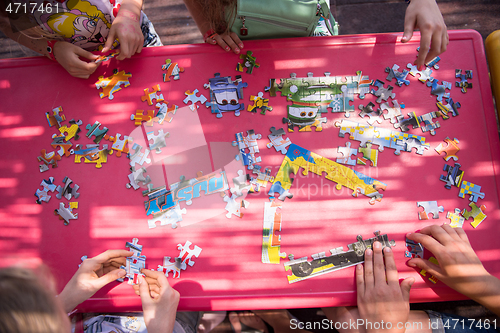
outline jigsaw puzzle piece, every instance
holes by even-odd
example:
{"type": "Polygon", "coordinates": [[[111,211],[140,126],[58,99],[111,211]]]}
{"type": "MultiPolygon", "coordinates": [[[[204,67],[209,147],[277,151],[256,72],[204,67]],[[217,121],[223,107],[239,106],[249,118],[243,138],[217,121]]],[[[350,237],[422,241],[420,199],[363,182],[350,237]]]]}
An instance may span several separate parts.
{"type": "Polygon", "coordinates": [[[48,123],[50,127],[55,126],[59,129],[61,127],[61,123],[66,119],[65,115],[60,114],[63,112],[63,111],[61,106],[57,107],[52,110],[52,116],[49,111],[45,113],[48,123]]]}
{"type": "Polygon", "coordinates": [[[54,192],[56,188],[54,184],[54,178],[50,176],[48,180],[43,180],[40,184],[43,188],[43,190],[37,189],[35,195],[37,198],[36,203],[40,205],[42,201],[47,202],[49,201],[51,197],[48,193],[49,192],[54,192]]]}
{"type": "Polygon", "coordinates": [[[337,158],[336,161],[338,163],[350,165],[352,165],[352,166],[356,165],[356,159],[352,159],[351,156],[356,156],[358,151],[355,149],[351,148],[351,144],[350,142],[346,142],[346,147],[339,147],[337,148],[337,152],[342,154],[344,156],[341,158],[337,158]]]}
{"type": "Polygon", "coordinates": [[[192,244],[191,242],[187,240],[184,245],[180,244],[177,245],[177,247],[180,252],[179,256],[177,257],[181,259],[181,264],[180,268],[183,270],[187,269],[187,265],[188,265],[192,267],[195,263],[192,259],[193,256],[197,258],[198,258],[201,253],[202,250],[203,249],[196,245],[195,244],[193,249],[190,248],[192,244]]]}
{"type": "Polygon", "coordinates": [[[243,191],[250,191],[253,185],[247,182],[250,180],[250,176],[246,174],[243,170],[238,170],[238,176],[234,178],[233,179],[233,186],[234,187],[230,188],[230,192],[237,197],[243,196],[244,195],[243,191]]]}
{"type": "Polygon", "coordinates": [[[122,153],[128,154],[129,150],[128,145],[128,143],[133,141],[132,137],[126,136],[125,135],[123,139],[121,139],[121,135],[122,134],[118,133],[114,136],[116,137],[112,137],[105,134],[104,138],[112,143],[112,150],[116,152],[116,156],[120,157],[122,153]]]}
{"type": "Polygon", "coordinates": [[[443,96],[445,99],[450,97],[450,93],[446,93],[446,89],[451,89],[451,83],[446,81],[441,81],[441,85],[438,84],[438,79],[435,79],[427,81],[426,85],[431,88],[431,94],[437,96],[437,100],[442,103],[443,96]]]}
{"type": "MultiPolygon", "coordinates": [[[[134,254],[130,257],[126,257],[126,266],[119,267],[126,271],[126,275],[124,276],[128,278],[128,284],[133,285],[138,283],[138,276],[140,275],[144,276],[140,271],[145,268],[146,255],[142,255],[143,246],[138,244],[138,238],[133,238],[132,242],[126,242],[126,247],[134,254]]],[[[119,281],[123,281],[125,279],[120,277],[119,281]]]]}
{"type": "Polygon", "coordinates": [[[377,108],[378,109],[374,110],[375,105],[373,102],[369,102],[366,107],[362,104],[359,105],[360,112],[359,115],[362,118],[366,116],[370,117],[367,121],[368,124],[373,125],[375,122],[382,123],[382,119],[379,117],[383,114],[382,113],[381,109],[377,108]]]}
{"type": "Polygon", "coordinates": [[[199,102],[203,104],[207,101],[206,97],[200,93],[198,97],[198,93],[199,93],[198,89],[196,89],[192,92],[189,90],[185,91],[186,98],[182,101],[186,104],[191,103],[189,106],[192,112],[198,109],[200,107],[195,103],[199,102]]]}
{"type": "Polygon", "coordinates": [[[410,258],[419,258],[423,259],[424,257],[424,249],[421,243],[416,243],[413,241],[406,238],[406,242],[405,243],[407,250],[406,252],[405,250],[405,257],[410,258]]]}
{"type": "Polygon", "coordinates": [[[154,125],[152,120],[155,116],[155,110],[147,110],[145,114],[143,110],[136,110],[136,113],[131,115],[130,119],[135,121],[134,122],[135,126],[140,126],[144,121],[146,126],[150,126],[154,125]]]}
{"type": "Polygon", "coordinates": [[[456,69],[455,72],[455,76],[460,79],[460,81],[456,81],[455,84],[456,87],[460,87],[462,93],[466,93],[467,92],[467,88],[471,88],[473,87],[472,83],[468,82],[468,79],[472,79],[473,73],[472,75],[472,70],[466,70],[464,75],[461,69],[456,69]]]}
{"type": "Polygon", "coordinates": [[[114,93],[122,89],[122,86],[126,87],[130,86],[129,78],[132,76],[130,73],[125,73],[125,71],[120,71],[122,72],[117,72],[108,78],[104,78],[104,76],[99,76],[98,81],[94,84],[98,90],[102,88],[102,92],[99,95],[101,99],[107,96],[109,100],[114,100],[114,93]]]}
{"type": "Polygon", "coordinates": [[[58,155],[62,157],[64,154],[67,158],[68,157],[72,154],[71,149],[71,148],[73,144],[69,141],[65,141],[65,137],[63,134],[57,135],[58,134],[54,134],[52,135],[53,141],[50,145],[55,149],[57,149],[57,147],[61,147],[60,148],[57,152],[58,155]]]}
{"type": "Polygon", "coordinates": [[[167,256],[165,256],[163,260],[163,265],[158,265],[157,271],[163,272],[166,277],[168,277],[168,273],[172,271],[172,278],[180,278],[180,273],[181,267],[180,269],[181,263],[181,259],[177,257],[175,259],[174,257],[174,262],[170,262],[171,257],[167,256]]]}
{"type": "Polygon", "coordinates": [[[70,125],[69,127],[65,126],[63,126],[59,127],[59,132],[65,136],[65,140],[66,142],[70,140],[74,137],[76,141],[80,138],[79,133],[82,130],[78,127],[83,124],[81,120],[76,121],[73,119],[69,121],[70,125]]]}
{"type": "Polygon", "coordinates": [[[390,98],[395,99],[396,95],[393,91],[392,93],[393,87],[389,85],[386,89],[384,86],[384,82],[378,79],[371,85],[378,88],[377,90],[373,89],[370,90],[370,93],[378,97],[376,101],[378,104],[382,103],[382,100],[386,101],[390,98]]]}
{"type": "Polygon", "coordinates": [[[481,186],[472,183],[464,180],[460,186],[460,190],[458,196],[464,199],[466,194],[470,195],[469,200],[474,202],[475,204],[479,198],[484,199],[485,195],[484,193],[480,192],[481,190],[481,186]]]}
{"type": "Polygon", "coordinates": [[[164,65],[162,65],[162,70],[166,70],[167,72],[163,74],[163,82],[166,82],[170,81],[170,78],[172,75],[174,80],[179,80],[180,78],[180,73],[184,72],[184,68],[179,66],[177,62],[172,62],[171,59],[166,59],[164,65]]]}
{"type": "Polygon", "coordinates": [[[439,180],[446,182],[445,188],[447,189],[451,189],[451,185],[452,186],[460,187],[460,183],[461,184],[464,171],[460,170],[461,165],[459,163],[455,163],[453,167],[447,164],[444,165],[443,170],[447,172],[446,176],[441,175],[439,180]]]}
{"type": "Polygon", "coordinates": [[[389,106],[389,103],[385,102],[380,104],[380,109],[382,110],[381,112],[385,120],[389,119],[392,124],[396,124],[400,121],[399,120],[401,116],[402,118],[401,107],[397,100],[392,100],[393,107],[389,106]],[[386,114],[382,112],[387,111],[386,114]]]}
{"type": "Polygon", "coordinates": [[[272,107],[269,106],[269,99],[263,98],[263,93],[259,92],[257,96],[251,95],[249,100],[254,102],[254,104],[252,105],[248,105],[247,110],[247,111],[255,113],[257,112],[257,108],[261,110],[260,114],[266,115],[266,111],[272,111],[272,107]]]}
{"type": "Polygon", "coordinates": [[[186,208],[181,209],[179,204],[172,207],[167,210],[156,215],[151,219],[148,220],[148,224],[149,228],[156,228],[156,222],[160,222],[160,226],[170,225],[173,229],[178,227],[177,223],[182,221],[184,216],[187,212],[186,208]]]}
{"type": "Polygon", "coordinates": [[[417,206],[420,207],[424,208],[424,210],[419,212],[418,216],[420,220],[425,220],[429,219],[429,214],[432,214],[432,218],[435,219],[439,219],[439,213],[440,213],[444,212],[444,208],[443,206],[439,206],[437,205],[437,201],[427,201],[423,202],[417,202],[417,206]]]}
{"type": "Polygon", "coordinates": [[[418,80],[423,83],[424,83],[429,80],[434,80],[433,76],[432,78],[431,76],[433,71],[428,67],[426,67],[423,71],[419,71],[416,66],[416,65],[409,63],[408,62],[407,67],[409,70],[409,74],[410,74],[415,77],[418,73],[419,75],[419,76],[418,80]]]}
{"type": "Polygon", "coordinates": [[[445,120],[449,118],[449,116],[450,112],[453,117],[454,117],[459,115],[458,110],[461,106],[460,102],[455,103],[451,97],[444,99],[448,103],[445,105],[441,102],[437,102],[436,104],[440,112],[439,112],[441,117],[445,120]]]}
{"type": "Polygon", "coordinates": [[[68,203],[68,207],[65,207],[64,203],[60,201],[59,206],[59,208],[54,210],[54,214],[59,216],[59,220],[64,220],[64,225],[69,225],[71,219],[72,220],[78,219],[78,213],[73,213],[73,209],[77,209],[78,207],[78,202],[70,202],[68,203]]]}
{"type": "Polygon", "coordinates": [[[73,186],[73,182],[69,177],[65,177],[63,180],[64,187],[58,186],[54,189],[59,193],[55,196],[61,200],[63,195],[67,200],[71,200],[72,197],[77,198],[79,197],[80,193],[77,193],[78,189],[79,189],[79,185],[75,184],[73,186]]]}
{"type": "Polygon", "coordinates": [[[41,155],[37,157],[37,158],[39,162],[43,162],[43,164],[39,165],[39,168],[40,172],[44,172],[49,170],[48,166],[52,166],[52,168],[56,168],[58,166],[57,162],[61,160],[61,156],[55,152],[53,152],[47,153],[45,149],[41,149],[41,155]]]}
{"type": "Polygon", "coordinates": [[[161,102],[163,103],[157,103],[156,106],[159,109],[155,117],[153,117],[151,121],[147,123],[145,124],[151,127],[150,122],[156,122],[161,125],[165,121],[169,123],[173,120],[173,116],[177,113],[178,109],[178,105],[168,106],[168,104],[161,102]]]}
{"type": "Polygon", "coordinates": [[[140,188],[139,182],[140,184],[141,182],[143,186],[145,186],[150,183],[151,183],[151,179],[149,175],[145,177],[144,174],[146,173],[146,169],[144,167],[137,170],[133,167],[130,168],[131,173],[128,175],[129,181],[126,185],[127,188],[134,188],[134,190],[136,190],[140,188]]]}
{"type": "Polygon", "coordinates": [[[441,155],[441,153],[445,152],[445,156],[442,157],[447,161],[452,158],[455,162],[459,159],[456,155],[460,149],[458,145],[459,144],[459,140],[455,138],[452,140],[448,137],[447,136],[444,140],[447,146],[443,146],[443,143],[440,143],[435,149],[436,152],[441,155]]]}
{"type": "Polygon", "coordinates": [[[249,202],[243,199],[242,198],[239,202],[236,200],[237,196],[233,194],[229,197],[228,195],[224,195],[223,197],[223,201],[225,201],[226,205],[225,209],[227,212],[226,217],[231,219],[232,215],[234,215],[240,218],[244,217],[243,216],[242,208],[246,208],[249,206],[249,202]]]}
{"type": "Polygon", "coordinates": [[[455,207],[454,213],[448,212],[447,211],[447,216],[446,216],[450,221],[449,225],[453,228],[462,228],[465,220],[460,214],[460,209],[456,208],[455,207]]]}
{"type": "Polygon", "coordinates": [[[270,128],[271,134],[268,135],[270,142],[266,145],[268,149],[269,148],[274,147],[277,152],[281,152],[282,154],[286,154],[287,150],[287,147],[291,144],[291,140],[289,138],[283,139],[283,134],[284,136],[285,132],[283,128],[280,128],[278,131],[274,126],[270,128]]]}
{"type": "Polygon", "coordinates": [[[378,161],[378,155],[379,151],[376,149],[371,149],[372,145],[371,143],[367,143],[365,148],[361,147],[358,148],[358,152],[362,153],[364,157],[358,157],[357,160],[357,164],[362,165],[370,165],[373,167],[377,167],[378,161]]]}
{"type": "Polygon", "coordinates": [[[467,220],[472,217],[474,219],[471,223],[472,227],[475,228],[483,221],[485,220],[487,216],[484,212],[485,208],[486,210],[486,205],[477,206],[474,202],[470,202],[469,205],[471,208],[470,212],[466,209],[462,209],[461,213],[465,220],[467,220]]]}
{"type": "Polygon", "coordinates": [[[130,160],[130,166],[135,168],[137,163],[141,166],[145,163],[149,164],[151,163],[151,159],[149,157],[150,150],[146,148],[143,153],[142,150],[144,148],[136,143],[135,142],[132,148],[134,152],[132,153],[128,153],[127,156],[130,160]]]}
{"type": "Polygon", "coordinates": [[[246,54],[240,54],[239,58],[244,60],[243,63],[238,63],[236,67],[236,71],[242,72],[246,67],[246,73],[248,74],[252,74],[254,68],[259,68],[260,64],[256,62],[256,58],[252,55],[254,53],[251,51],[247,51],[246,54]]]}
{"type": "Polygon", "coordinates": [[[153,86],[153,91],[151,92],[150,93],[149,88],[144,89],[144,95],[140,97],[142,102],[147,102],[151,107],[153,104],[153,100],[156,100],[156,103],[163,102],[164,100],[163,96],[161,93],[161,88],[159,84],[153,86]]]}
{"type": "Polygon", "coordinates": [[[276,200],[272,200],[271,202],[265,202],[264,205],[263,239],[262,246],[262,263],[279,264],[280,262],[280,258],[286,258],[286,253],[280,252],[281,240],[281,236],[276,233],[281,231],[282,218],[281,213],[277,213],[277,209],[282,207],[282,203],[276,200]]]}
{"type": "Polygon", "coordinates": [[[154,131],[147,132],[147,137],[148,141],[152,141],[153,142],[149,144],[149,146],[151,150],[155,150],[157,154],[162,153],[161,148],[162,148],[166,147],[166,138],[170,137],[170,132],[164,133],[162,128],[158,132],[158,134],[154,134],[154,131]]]}
{"type": "Polygon", "coordinates": [[[410,81],[406,79],[407,75],[409,74],[408,70],[405,69],[401,72],[398,71],[399,67],[397,64],[394,64],[392,68],[388,67],[384,70],[389,74],[386,78],[387,81],[392,81],[393,78],[396,79],[396,84],[400,87],[404,84],[408,86],[410,83],[410,81]]]}
{"type": "Polygon", "coordinates": [[[108,127],[104,127],[102,130],[99,128],[102,124],[98,121],[96,121],[93,126],[89,124],[85,127],[88,131],[86,135],[86,137],[90,139],[93,136],[95,136],[94,140],[94,143],[98,144],[104,137],[108,131],[108,127]]]}

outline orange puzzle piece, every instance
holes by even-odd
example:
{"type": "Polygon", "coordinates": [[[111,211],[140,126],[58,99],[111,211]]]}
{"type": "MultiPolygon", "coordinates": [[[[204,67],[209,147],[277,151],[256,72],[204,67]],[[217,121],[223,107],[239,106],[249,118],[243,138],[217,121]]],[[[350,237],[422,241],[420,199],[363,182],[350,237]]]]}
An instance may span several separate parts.
{"type": "Polygon", "coordinates": [[[95,83],[97,90],[102,88],[102,92],[99,95],[101,99],[107,96],[111,100],[114,98],[113,93],[122,89],[121,85],[127,88],[130,84],[129,79],[132,75],[130,73],[126,73],[122,70],[122,71],[118,72],[107,78],[104,78],[104,76],[99,76],[99,80],[95,83]]]}

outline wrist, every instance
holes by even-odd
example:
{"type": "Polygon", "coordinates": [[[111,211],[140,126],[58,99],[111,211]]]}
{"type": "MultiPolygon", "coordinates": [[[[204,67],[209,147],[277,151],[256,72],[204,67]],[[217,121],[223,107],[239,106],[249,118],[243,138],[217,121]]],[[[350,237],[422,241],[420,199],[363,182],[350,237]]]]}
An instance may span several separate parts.
{"type": "Polygon", "coordinates": [[[54,53],[55,44],[60,41],[56,40],[47,40],[47,45],[46,49],[48,53],[47,55],[51,60],[56,61],[57,61],[54,53]]]}
{"type": "Polygon", "coordinates": [[[122,17],[130,19],[138,23],[139,23],[139,18],[140,18],[139,14],[132,11],[124,8],[120,8],[120,9],[118,12],[117,18],[118,17],[122,17]]]}

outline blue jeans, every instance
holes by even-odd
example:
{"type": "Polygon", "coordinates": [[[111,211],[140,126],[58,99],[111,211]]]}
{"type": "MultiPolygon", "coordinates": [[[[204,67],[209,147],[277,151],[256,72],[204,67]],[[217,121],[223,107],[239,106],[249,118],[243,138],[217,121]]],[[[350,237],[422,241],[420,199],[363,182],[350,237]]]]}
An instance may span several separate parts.
{"type": "Polygon", "coordinates": [[[500,321],[484,319],[479,320],[467,318],[456,315],[441,313],[430,310],[424,310],[429,315],[431,328],[433,333],[495,333],[500,332],[498,329],[500,325],[500,321]]]}

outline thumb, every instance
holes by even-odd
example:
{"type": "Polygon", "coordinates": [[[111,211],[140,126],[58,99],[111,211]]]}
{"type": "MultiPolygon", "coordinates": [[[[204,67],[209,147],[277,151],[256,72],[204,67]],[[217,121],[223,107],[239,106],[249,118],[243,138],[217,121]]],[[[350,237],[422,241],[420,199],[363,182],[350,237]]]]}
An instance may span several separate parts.
{"type": "Polygon", "coordinates": [[[405,20],[404,27],[404,31],[402,39],[401,37],[401,42],[404,43],[405,43],[411,40],[411,38],[412,38],[415,25],[415,20],[411,17],[406,17],[405,20]]]}
{"type": "Polygon", "coordinates": [[[152,300],[149,289],[149,286],[147,282],[142,275],[140,275],[138,276],[139,286],[139,292],[143,306],[144,308],[144,304],[149,304],[152,300]]]}
{"type": "Polygon", "coordinates": [[[114,270],[109,272],[96,280],[96,288],[97,286],[99,290],[100,289],[109,283],[114,281],[118,279],[118,278],[122,278],[126,275],[126,271],[123,269],[116,269],[114,270]]]}
{"type": "Polygon", "coordinates": [[[400,285],[401,290],[403,298],[405,302],[409,302],[410,298],[410,291],[412,286],[415,281],[415,279],[411,277],[403,280],[400,285]]]}
{"type": "Polygon", "coordinates": [[[85,58],[92,61],[98,58],[98,56],[88,51],[78,47],[75,52],[78,56],[85,58]]]}

